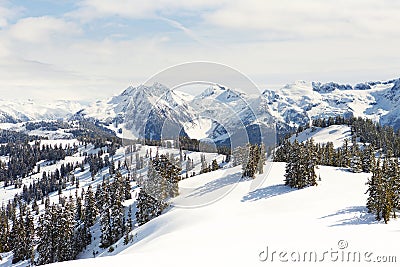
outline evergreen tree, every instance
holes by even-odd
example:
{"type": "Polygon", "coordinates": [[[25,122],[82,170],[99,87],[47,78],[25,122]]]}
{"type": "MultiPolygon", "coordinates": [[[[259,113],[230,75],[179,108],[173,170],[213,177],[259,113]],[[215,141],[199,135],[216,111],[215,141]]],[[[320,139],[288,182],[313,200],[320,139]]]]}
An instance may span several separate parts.
{"type": "Polygon", "coordinates": [[[114,243],[122,237],[124,233],[125,222],[124,221],[124,208],[122,204],[122,203],[124,196],[124,191],[122,185],[122,181],[119,179],[122,179],[122,176],[117,176],[113,184],[114,189],[113,200],[111,206],[111,242],[114,243]]]}
{"type": "Polygon", "coordinates": [[[10,230],[9,221],[5,210],[4,207],[1,207],[0,210],[0,253],[7,252],[10,250],[9,238],[10,234],[10,230]]]}
{"type": "Polygon", "coordinates": [[[123,244],[126,245],[132,240],[132,237],[130,233],[131,233],[132,229],[132,210],[130,206],[128,209],[128,213],[126,222],[125,231],[125,235],[123,244]]]}
{"type": "Polygon", "coordinates": [[[201,159],[201,168],[200,173],[207,173],[208,171],[208,164],[206,160],[206,158],[204,154],[202,154],[200,155],[201,159]]]}
{"type": "Polygon", "coordinates": [[[285,185],[295,188],[300,189],[309,186],[313,186],[317,185],[316,179],[317,179],[315,171],[316,165],[316,155],[315,153],[316,149],[312,139],[306,142],[306,145],[298,143],[296,139],[291,146],[289,154],[285,172],[285,185]]]}
{"type": "Polygon", "coordinates": [[[110,198],[108,190],[104,190],[103,195],[103,205],[102,212],[100,217],[101,231],[101,240],[100,247],[105,248],[109,247],[113,242],[113,237],[111,221],[110,200],[110,198]]]}
{"type": "Polygon", "coordinates": [[[150,195],[147,194],[145,190],[141,190],[139,193],[137,201],[137,206],[136,219],[139,226],[140,226],[146,223],[152,219],[160,215],[161,215],[162,211],[166,206],[166,204],[156,199],[150,195]]]}
{"type": "Polygon", "coordinates": [[[259,157],[260,157],[258,161],[257,167],[257,171],[259,174],[263,174],[263,171],[266,160],[266,152],[265,145],[263,142],[260,147],[260,153],[259,157]]]}
{"type": "Polygon", "coordinates": [[[91,186],[89,186],[86,192],[84,204],[85,215],[84,218],[84,223],[86,227],[90,227],[94,225],[97,215],[97,210],[95,197],[92,190],[91,186]]]}
{"type": "Polygon", "coordinates": [[[351,151],[348,144],[348,139],[345,139],[342,148],[342,160],[343,160],[341,164],[342,167],[348,167],[350,166],[351,152],[351,151]]]}
{"type": "Polygon", "coordinates": [[[372,171],[374,166],[373,167],[375,156],[373,147],[370,145],[369,145],[363,150],[362,157],[362,171],[368,173],[372,171]]]}
{"type": "Polygon", "coordinates": [[[316,186],[317,184],[316,180],[317,178],[315,171],[317,159],[316,161],[317,156],[316,153],[316,148],[314,144],[314,140],[312,138],[308,140],[307,139],[305,148],[306,154],[304,155],[305,161],[304,165],[305,163],[306,170],[305,172],[307,180],[306,181],[307,186],[316,186]]]}
{"type": "Polygon", "coordinates": [[[212,171],[215,171],[219,169],[219,166],[215,158],[212,162],[212,171]]]}
{"type": "Polygon", "coordinates": [[[350,162],[350,170],[355,173],[359,173],[362,172],[363,168],[362,168],[363,166],[361,157],[361,153],[357,144],[355,143],[354,142],[352,152],[352,156],[350,162]]]}
{"type": "Polygon", "coordinates": [[[56,249],[55,231],[53,221],[53,217],[54,211],[53,207],[49,207],[45,209],[45,213],[39,217],[37,232],[38,239],[37,244],[37,251],[38,255],[36,265],[42,265],[47,264],[55,262],[55,257],[54,252],[56,249]]]}
{"type": "Polygon", "coordinates": [[[260,148],[258,145],[254,145],[248,144],[246,148],[245,159],[245,160],[242,164],[243,173],[242,175],[243,177],[247,177],[254,178],[256,173],[257,173],[257,169],[260,159],[260,148]]]}

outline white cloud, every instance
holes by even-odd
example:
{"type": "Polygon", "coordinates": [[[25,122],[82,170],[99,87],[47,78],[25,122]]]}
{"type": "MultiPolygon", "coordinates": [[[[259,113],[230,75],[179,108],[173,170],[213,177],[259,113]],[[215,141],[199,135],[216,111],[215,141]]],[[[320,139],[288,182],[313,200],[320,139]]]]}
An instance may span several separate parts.
{"type": "Polygon", "coordinates": [[[19,8],[11,7],[10,6],[10,2],[5,0],[0,0],[0,29],[5,27],[9,24],[9,20],[16,17],[19,14],[20,10],[19,8]]]}
{"type": "Polygon", "coordinates": [[[50,16],[24,18],[0,30],[0,96],[16,93],[24,97],[31,94],[56,98],[101,98],[106,95],[118,93],[130,84],[138,84],[159,71],[172,65],[190,61],[213,61],[229,65],[247,74],[259,84],[268,87],[272,84],[283,84],[297,79],[348,82],[395,78],[400,64],[398,49],[400,45],[400,31],[396,27],[400,22],[397,13],[400,3],[390,0],[350,0],[256,1],[166,0],[145,1],[129,0],[110,1],[102,0],[83,0],[76,11],[58,17],[50,16]],[[134,24],[141,18],[162,20],[181,31],[169,31],[153,29],[148,35],[145,28],[139,31],[142,35],[131,35],[129,27],[143,27],[143,23],[134,24]],[[108,17],[106,30],[94,38],[80,29],[103,30],[93,19],[108,17]],[[135,19],[121,28],[114,16],[135,19]],[[189,29],[178,17],[183,14],[191,21],[189,29]],[[112,38],[119,34],[125,38],[112,38]]]}
{"type": "Polygon", "coordinates": [[[81,31],[78,26],[74,23],[65,21],[65,20],[48,16],[43,16],[41,17],[30,17],[21,19],[9,28],[8,31],[9,36],[17,40],[22,41],[34,43],[45,42],[56,37],[64,37],[69,35],[73,35],[80,34],[81,31]]]}
{"type": "Polygon", "coordinates": [[[400,3],[392,0],[319,0],[321,1],[309,0],[296,1],[288,0],[250,0],[246,1],[232,1],[228,3],[222,8],[204,14],[204,20],[208,23],[212,25],[227,29],[242,31],[249,30],[258,31],[262,34],[266,35],[271,34],[277,34],[283,38],[312,38],[343,37],[347,38],[362,37],[378,36],[388,34],[400,34],[397,25],[400,25],[400,16],[397,15],[400,7],[400,3]]]}

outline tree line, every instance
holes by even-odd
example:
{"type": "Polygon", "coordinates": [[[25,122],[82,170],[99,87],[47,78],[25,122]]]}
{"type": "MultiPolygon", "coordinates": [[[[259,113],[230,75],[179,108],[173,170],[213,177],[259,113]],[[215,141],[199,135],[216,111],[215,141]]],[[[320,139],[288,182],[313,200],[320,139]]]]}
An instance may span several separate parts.
{"type": "Polygon", "coordinates": [[[31,212],[36,211],[33,203],[29,206],[23,199],[17,197],[5,206],[0,207],[0,253],[4,252],[13,251],[13,264],[23,260],[30,260],[31,264],[40,265],[63,261],[72,260],[92,242],[90,228],[99,220],[101,227],[101,239],[100,246],[106,249],[125,235],[129,237],[128,241],[130,241],[129,233],[132,229],[132,221],[130,207],[126,208],[122,205],[123,201],[132,198],[129,178],[122,176],[118,171],[114,176],[109,177],[99,184],[94,192],[90,185],[86,192],[83,188],[79,194],[77,189],[74,198],[71,194],[68,198],[60,194],[58,204],[50,203],[48,195],[44,201],[44,210],[36,220],[31,212]],[[128,217],[125,215],[128,208],[128,217]]]}

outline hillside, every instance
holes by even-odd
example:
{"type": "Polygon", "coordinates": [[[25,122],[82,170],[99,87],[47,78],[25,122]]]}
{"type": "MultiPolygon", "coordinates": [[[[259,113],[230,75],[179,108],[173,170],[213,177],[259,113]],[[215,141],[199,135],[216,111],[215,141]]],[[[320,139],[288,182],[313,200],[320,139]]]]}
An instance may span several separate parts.
{"type": "MultiPolygon", "coordinates": [[[[209,197],[217,191],[226,189],[233,183],[237,184],[231,192],[215,203],[198,208],[189,209],[174,207],[163,215],[134,230],[134,243],[124,248],[122,243],[118,244],[118,256],[103,259],[102,256],[115,255],[106,253],[95,259],[75,261],[73,266],[123,264],[128,261],[136,265],[154,266],[159,264],[181,266],[189,264],[196,266],[206,266],[218,264],[229,265],[261,266],[266,263],[259,260],[259,254],[268,246],[270,250],[303,252],[308,251],[316,251],[320,260],[324,251],[341,251],[338,247],[339,240],[345,240],[349,246],[344,252],[369,251],[373,252],[372,261],[374,256],[383,256],[396,255],[397,250],[387,244],[392,238],[393,231],[397,231],[400,225],[399,221],[394,221],[387,225],[375,222],[373,216],[366,213],[365,203],[366,199],[365,191],[368,174],[353,174],[337,168],[321,167],[318,171],[322,178],[318,186],[301,190],[293,190],[282,185],[285,163],[273,163],[266,179],[259,188],[251,191],[252,181],[237,181],[240,176],[240,168],[235,168],[202,175],[185,180],[179,185],[193,188],[172,201],[176,205],[191,198],[209,197]],[[366,237],[375,242],[365,242],[366,237]]],[[[68,266],[69,263],[60,263],[55,266],[68,266]]],[[[328,258],[324,263],[328,264],[334,261],[328,258]]],[[[274,262],[279,262],[276,257],[274,262]]]]}
{"type": "Polygon", "coordinates": [[[303,142],[313,137],[314,142],[317,143],[323,144],[327,142],[332,142],[335,148],[342,146],[345,139],[351,139],[351,130],[349,126],[343,125],[334,125],[324,128],[310,128],[296,135],[293,136],[289,139],[292,143],[295,139],[300,142],[303,142]]]}
{"type": "MultiPolygon", "coordinates": [[[[223,265],[261,266],[262,264],[301,261],[300,265],[308,266],[308,259],[296,258],[305,253],[324,264],[346,261],[346,258],[335,258],[334,252],[360,255],[360,263],[383,260],[380,256],[397,256],[396,247],[387,245],[392,241],[393,232],[398,231],[400,224],[399,219],[393,219],[387,224],[375,221],[374,215],[367,213],[366,204],[367,180],[371,177],[371,173],[351,173],[348,168],[342,168],[319,166],[316,171],[317,177],[322,177],[317,186],[296,190],[284,185],[285,163],[279,162],[268,162],[264,167],[264,174],[257,175],[255,179],[243,178],[241,166],[233,167],[229,164],[221,164],[222,169],[204,174],[199,174],[201,166],[201,152],[185,152],[194,162],[194,170],[198,175],[179,181],[180,196],[171,199],[171,206],[158,217],[141,226],[135,226],[130,234],[134,238],[124,246],[124,236],[112,246],[114,251],[99,247],[101,236],[101,224],[98,216],[90,230],[92,241],[77,257],[74,266],[96,265],[105,266],[129,263],[146,266],[165,265],[183,266],[188,264],[196,266],[223,265]],[[278,257],[280,252],[294,253],[286,256],[278,257]],[[365,242],[366,238],[375,242],[365,242]]],[[[95,148],[93,144],[84,144],[75,139],[68,140],[42,140],[41,145],[53,145],[60,144],[64,147],[69,144],[77,149],[76,153],[56,162],[40,161],[41,171],[49,173],[64,164],[84,161],[84,155],[97,155],[101,150],[106,152],[100,157],[110,156],[107,147],[95,148]]],[[[68,197],[101,185],[109,172],[108,166],[102,169],[92,178],[89,164],[85,164],[83,171],[78,168],[72,172],[79,182],[79,188],[69,181],[60,196],[56,191],[49,194],[51,203],[59,203],[61,197],[68,197]]],[[[349,135],[349,126],[333,125],[325,128],[308,129],[291,138],[304,141],[311,137],[317,142],[332,141],[338,148],[349,135]]],[[[137,145],[137,152],[127,153],[124,148],[118,149],[113,157],[114,162],[132,159],[131,155],[137,154],[147,162],[147,155],[155,152],[172,154],[179,159],[179,150],[171,148],[137,145]]],[[[130,180],[132,199],[122,202],[125,210],[132,208],[134,225],[136,222],[135,215],[139,189],[136,181],[130,180]]],[[[23,189],[7,186],[0,182],[0,193],[2,204],[13,199],[15,195],[23,193],[23,189]]],[[[0,266],[10,266],[13,254],[9,252],[1,254],[0,266]]],[[[40,179],[43,174],[37,172],[22,180],[24,186],[40,179]]],[[[211,162],[214,158],[219,162],[223,162],[224,156],[213,153],[206,153],[206,161],[211,162]]],[[[137,171],[138,177],[144,177],[147,171],[146,167],[137,171]]],[[[39,202],[39,213],[43,214],[45,210],[44,204],[39,202]]],[[[21,261],[13,266],[27,266],[29,261],[21,261]]],[[[54,266],[69,266],[72,262],[61,262],[54,266]]],[[[126,177],[128,171],[123,166],[119,171],[126,177]]],[[[383,258],[392,261],[396,258],[383,258]]]]}
{"type": "MultiPolygon", "coordinates": [[[[321,179],[316,187],[310,187],[299,190],[292,189],[284,185],[285,163],[266,163],[263,175],[258,175],[255,180],[241,179],[241,167],[230,168],[189,178],[179,183],[181,195],[172,200],[172,207],[163,214],[144,225],[133,230],[134,241],[126,246],[119,242],[112,253],[104,252],[92,259],[82,259],[73,263],[77,266],[93,265],[106,266],[113,264],[123,264],[128,261],[138,265],[154,266],[159,265],[169,265],[183,266],[189,264],[195,266],[223,265],[228,266],[261,266],[267,264],[283,264],[296,261],[301,266],[309,266],[308,258],[297,260],[298,255],[314,255],[323,266],[338,263],[347,262],[347,253],[352,253],[347,266],[360,266],[366,262],[378,262],[384,259],[394,261],[390,256],[399,256],[395,246],[388,245],[400,226],[399,220],[391,220],[388,225],[375,221],[374,215],[368,213],[365,205],[367,197],[365,193],[367,189],[366,182],[372,175],[368,173],[352,173],[346,168],[319,166],[316,172],[321,179]],[[353,262],[353,255],[360,255],[360,261],[353,262]],[[279,252],[287,252],[286,256],[279,258],[279,252]],[[288,255],[294,251],[294,259],[288,255]],[[272,251],[277,251],[273,259],[272,251]],[[375,240],[370,243],[365,240],[375,240]]],[[[317,142],[333,141],[336,146],[340,146],[343,139],[348,137],[349,127],[333,125],[329,127],[313,131],[309,129],[296,136],[300,142],[312,137],[317,142]]],[[[59,263],[55,266],[67,266],[69,263],[59,263]]]]}

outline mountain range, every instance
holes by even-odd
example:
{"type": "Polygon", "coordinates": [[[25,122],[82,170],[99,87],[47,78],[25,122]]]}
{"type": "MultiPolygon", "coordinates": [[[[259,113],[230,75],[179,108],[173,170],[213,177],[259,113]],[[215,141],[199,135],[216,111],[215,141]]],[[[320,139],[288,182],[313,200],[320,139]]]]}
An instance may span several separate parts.
{"type": "Polygon", "coordinates": [[[274,124],[281,133],[299,126],[309,125],[312,119],[320,117],[325,118],[340,115],[345,117],[354,116],[366,117],[385,125],[391,125],[396,129],[400,129],[400,79],[386,81],[368,82],[353,85],[344,85],[332,82],[328,83],[297,81],[276,90],[265,90],[257,96],[246,94],[245,90],[224,87],[220,85],[211,85],[198,95],[191,95],[178,90],[172,90],[159,83],[134,87],[130,86],[119,95],[87,105],[69,101],[60,101],[46,105],[39,105],[32,101],[22,102],[14,102],[0,101],[0,122],[14,123],[23,121],[65,118],[82,119],[94,119],[123,133],[124,137],[145,137],[150,139],[171,138],[181,135],[199,139],[210,139],[218,143],[237,137],[249,136],[257,138],[259,132],[266,131],[274,124]]]}

